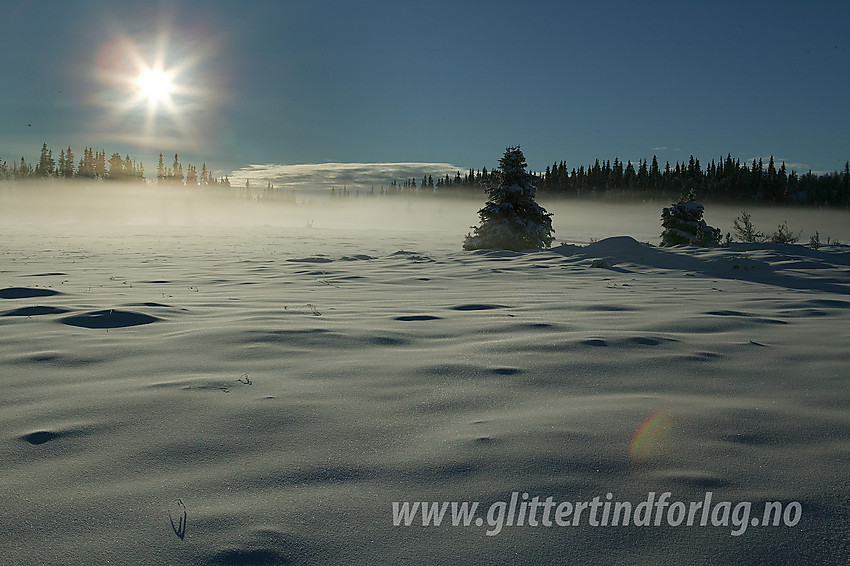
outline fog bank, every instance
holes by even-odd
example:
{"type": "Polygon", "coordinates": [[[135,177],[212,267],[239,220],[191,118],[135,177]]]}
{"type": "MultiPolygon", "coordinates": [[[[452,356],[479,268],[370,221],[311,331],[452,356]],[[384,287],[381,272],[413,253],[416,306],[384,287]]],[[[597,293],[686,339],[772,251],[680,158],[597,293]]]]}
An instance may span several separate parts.
{"type": "MultiPolygon", "coordinates": [[[[477,211],[485,202],[483,191],[479,198],[373,197],[368,196],[337,198],[321,195],[298,201],[243,200],[235,198],[236,190],[197,189],[192,191],[181,187],[159,187],[151,185],[22,183],[0,187],[0,223],[6,227],[20,225],[36,226],[41,230],[63,229],[72,226],[88,229],[131,226],[220,227],[282,227],[299,230],[386,231],[420,233],[433,232],[455,234],[459,244],[470,227],[478,223],[477,211]]],[[[666,201],[617,203],[586,200],[567,200],[540,198],[539,202],[553,214],[556,242],[583,243],[612,236],[626,235],[655,244],[659,242],[661,209],[671,203],[666,201]]],[[[850,211],[840,210],[787,207],[745,206],[757,228],[770,235],[786,219],[792,231],[801,233],[801,242],[806,243],[817,230],[823,243],[827,237],[850,243],[850,211]]],[[[739,206],[708,204],[704,220],[725,234],[732,231],[732,220],[742,212],[739,206]]]]}

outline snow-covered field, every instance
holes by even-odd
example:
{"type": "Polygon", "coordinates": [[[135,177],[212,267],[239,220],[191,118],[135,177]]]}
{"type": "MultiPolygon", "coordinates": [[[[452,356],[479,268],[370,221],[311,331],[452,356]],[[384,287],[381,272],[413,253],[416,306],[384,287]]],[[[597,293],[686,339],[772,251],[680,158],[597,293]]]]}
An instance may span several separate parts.
{"type": "MultiPolygon", "coordinates": [[[[479,203],[395,203],[382,207],[315,204],[293,208],[204,205],[191,198],[44,200],[0,197],[0,523],[2,564],[212,564],[846,564],[850,558],[850,491],[850,246],[734,244],[728,249],[654,248],[640,242],[658,242],[660,206],[567,203],[552,207],[557,240],[569,243],[540,252],[464,252],[459,248],[479,203]],[[500,502],[509,503],[515,491],[522,501],[639,503],[671,492],[658,526],[592,526],[589,508],[570,526],[542,522],[543,506],[537,510],[536,526],[503,523],[494,537],[500,502]],[[450,507],[441,526],[394,525],[393,502],[479,502],[480,525],[452,526],[450,507]],[[705,524],[671,526],[673,502],[705,502],[706,492],[735,511],[723,519],[723,506],[705,524]],[[755,525],[768,501],[782,502],[788,519],[775,526],[755,525]]],[[[791,227],[850,242],[848,213],[778,209],[752,212],[765,232],[787,218],[791,227]]],[[[706,221],[727,233],[737,210],[706,206],[706,221]]]]}

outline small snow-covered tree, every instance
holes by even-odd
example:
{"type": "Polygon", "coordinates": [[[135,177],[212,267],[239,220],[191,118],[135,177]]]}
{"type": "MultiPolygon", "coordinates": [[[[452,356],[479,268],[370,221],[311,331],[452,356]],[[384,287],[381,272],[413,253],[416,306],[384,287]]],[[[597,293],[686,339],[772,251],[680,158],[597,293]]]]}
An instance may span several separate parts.
{"type": "Polygon", "coordinates": [[[661,238],[661,246],[670,246],[680,244],[710,247],[719,245],[721,234],[719,229],[710,226],[703,220],[704,206],[695,201],[695,195],[692,189],[687,196],[670,207],[665,207],[662,212],[662,225],[664,229],[661,238]]]}
{"type": "Polygon", "coordinates": [[[462,248],[468,250],[498,248],[518,251],[538,248],[549,247],[553,239],[553,232],[550,214],[535,201],[536,189],[533,182],[533,178],[526,170],[526,161],[520,147],[507,147],[496,172],[497,186],[487,189],[488,199],[484,207],[477,211],[481,221],[479,226],[472,228],[472,233],[467,234],[462,248]]]}

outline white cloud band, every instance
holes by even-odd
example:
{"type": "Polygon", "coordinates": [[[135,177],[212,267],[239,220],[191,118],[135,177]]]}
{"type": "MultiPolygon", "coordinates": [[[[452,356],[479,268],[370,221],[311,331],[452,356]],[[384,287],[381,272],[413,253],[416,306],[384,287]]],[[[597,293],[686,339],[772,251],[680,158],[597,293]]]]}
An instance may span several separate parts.
{"type": "Polygon", "coordinates": [[[458,171],[463,176],[468,169],[448,163],[330,163],[286,165],[282,164],[252,164],[234,171],[230,174],[231,185],[235,187],[244,186],[247,179],[253,187],[260,188],[270,182],[276,187],[303,191],[320,192],[327,191],[334,187],[338,188],[346,187],[350,190],[367,189],[374,185],[377,191],[381,185],[387,187],[394,180],[400,181],[415,178],[419,184],[424,176],[432,176],[436,184],[437,179],[449,175],[452,179],[458,171]]]}

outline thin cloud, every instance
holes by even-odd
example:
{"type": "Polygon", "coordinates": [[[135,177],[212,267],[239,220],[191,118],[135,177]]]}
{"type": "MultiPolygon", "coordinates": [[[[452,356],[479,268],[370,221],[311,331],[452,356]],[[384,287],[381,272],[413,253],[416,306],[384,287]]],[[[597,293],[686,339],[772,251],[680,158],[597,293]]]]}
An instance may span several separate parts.
{"type": "Polygon", "coordinates": [[[670,151],[677,152],[681,151],[681,148],[677,147],[662,146],[658,146],[656,147],[652,147],[651,150],[656,151],[670,151]]]}
{"type": "MultiPolygon", "coordinates": [[[[790,162],[784,161],[786,168],[790,173],[791,170],[800,171],[807,171],[811,168],[809,164],[802,163],[790,162]]],[[[783,160],[775,160],[775,164],[778,169],[783,160]]]]}
{"type": "Polygon", "coordinates": [[[415,178],[419,184],[424,176],[431,175],[436,183],[437,179],[448,175],[453,178],[457,172],[465,173],[466,168],[447,163],[329,163],[284,165],[286,164],[252,164],[232,172],[230,178],[232,186],[244,186],[246,181],[250,181],[251,185],[259,188],[271,182],[275,187],[301,191],[322,192],[327,191],[334,187],[338,188],[346,187],[351,190],[377,188],[382,185],[386,187],[394,180],[400,181],[415,178]]]}
{"type": "MultiPolygon", "coordinates": [[[[777,171],[784,162],[788,172],[794,170],[799,172],[802,171],[806,172],[811,168],[810,164],[798,162],[793,162],[780,158],[774,157],[774,164],[777,171]]],[[[742,163],[750,164],[754,161],[762,160],[763,167],[767,168],[771,156],[753,156],[746,160],[743,160],[742,163]]]]}

